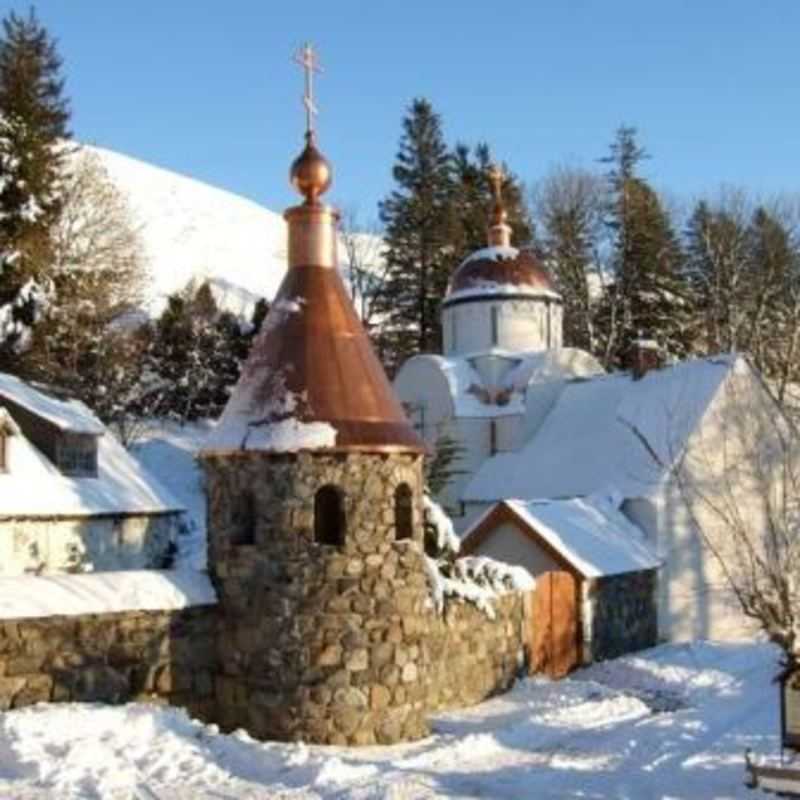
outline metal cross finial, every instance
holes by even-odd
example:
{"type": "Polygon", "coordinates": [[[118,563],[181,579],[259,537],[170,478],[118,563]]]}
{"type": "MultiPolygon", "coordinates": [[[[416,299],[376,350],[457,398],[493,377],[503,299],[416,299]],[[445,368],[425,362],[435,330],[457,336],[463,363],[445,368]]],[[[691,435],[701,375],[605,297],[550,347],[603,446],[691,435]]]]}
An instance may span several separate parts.
{"type": "Polygon", "coordinates": [[[308,136],[313,135],[314,129],[314,117],[318,112],[313,100],[313,74],[322,72],[317,55],[310,43],[306,43],[303,47],[298,49],[292,58],[298,64],[303,67],[305,74],[305,90],[303,98],[303,104],[306,110],[306,132],[308,136]]]}
{"type": "Polygon", "coordinates": [[[488,174],[489,179],[492,185],[493,193],[496,202],[502,202],[502,184],[506,177],[506,176],[501,166],[494,161],[490,166],[488,174]]]}

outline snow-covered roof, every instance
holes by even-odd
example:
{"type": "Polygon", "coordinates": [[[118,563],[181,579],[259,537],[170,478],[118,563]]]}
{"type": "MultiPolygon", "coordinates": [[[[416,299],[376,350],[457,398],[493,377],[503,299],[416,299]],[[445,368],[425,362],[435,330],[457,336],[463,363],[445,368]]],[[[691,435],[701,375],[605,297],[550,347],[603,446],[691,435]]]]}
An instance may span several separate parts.
{"type": "Polygon", "coordinates": [[[107,514],[153,514],[183,511],[183,505],[165,488],[108,432],[98,438],[97,477],[76,477],[65,475],[42,453],[23,436],[10,437],[7,444],[8,471],[0,473],[0,517],[89,516],[107,514]]]}
{"type": "Polygon", "coordinates": [[[602,368],[594,358],[583,351],[571,348],[559,348],[543,351],[517,352],[495,349],[458,356],[445,356],[426,354],[413,357],[403,366],[402,370],[413,369],[416,363],[427,363],[437,368],[445,379],[453,407],[454,416],[458,418],[492,418],[525,414],[524,393],[530,384],[564,380],[578,376],[589,376],[602,373],[602,368]],[[475,364],[492,356],[515,363],[503,377],[500,386],[503,402],[485,402],[485,384],[475,364]]]}
{"type": "Polygon", "coordinates": [[[18,404],[37,416],[49,422],[63,431],[96,435],[102,435],[105,429],[103,425],[85,405],[79,401],[72,399],[63,400],[39,390],[16,377],[6,373],[0,373],[0,404],[4,397],[18,404]]]}
{"type": "MultiPolygon", "coordinates": [[[[502,503],[514,513],[520,521],[539,536],[585,577],[592,578],[657,568],[661,563],[645,540],[640,530],[634,525],[607,499],[597,497],[547,501],[506,500],[502,503]]],[[[465,541],[485,518],[485,514],[464,533],[465,541]]]]}
{"type": "Polygon", "coordinates": [[[637,381],[627,372],[569,382],[534,436],[519,450],[495,455],[484,462],[465,488],[462,499],[466,501],[485,502],[511,497],[532,498],[562,498],[591,495],[612,488],[626,497],[646,496],[659,485],[669,467],[683,451],[687,441],[731,370],[750,370],[745,360],[730,355],[684,362],[669,368],[651,371],[637,381]]]}

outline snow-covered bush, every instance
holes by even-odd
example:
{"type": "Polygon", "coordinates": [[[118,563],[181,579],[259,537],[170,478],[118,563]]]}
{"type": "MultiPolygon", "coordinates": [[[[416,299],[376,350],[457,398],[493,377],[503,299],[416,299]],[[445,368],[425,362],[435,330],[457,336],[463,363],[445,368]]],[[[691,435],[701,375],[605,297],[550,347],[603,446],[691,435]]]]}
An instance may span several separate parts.
{"type": "Polygon", "coordinates": [[[445,558],[451,560],[456,557],[460,549],[460,541],[454,530],[452,521],[439,504],[426,491],[423,496],[425,547],[426,554],[435,558],[445,558]]]}
{"type": "Polygon", "coordinates": [[[435,607],[440,613],[443,609],[445,597],[459,598],[472,603],[492,619],[496,618],[492,601],[501,594],[512,591],[525,591],[533,588],[534,580],[524,568],[507,564],[484,556],[458,556],[460,541],[454,530],[452,521],[443,510],[429,495],[424,494],[424,504],[426,535],[426,553],[425,562],[435,607]]]}

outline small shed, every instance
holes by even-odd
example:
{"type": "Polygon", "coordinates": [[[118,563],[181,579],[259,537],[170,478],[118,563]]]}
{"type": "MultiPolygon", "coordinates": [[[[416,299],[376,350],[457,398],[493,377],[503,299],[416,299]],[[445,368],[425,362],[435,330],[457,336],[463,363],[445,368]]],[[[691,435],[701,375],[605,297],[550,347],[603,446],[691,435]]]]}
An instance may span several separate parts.
{"type": "Polygon", "coordinates": [[[610,658],[655,645],[657,638],[657,574],[660,562],[640,531],[616,508],[611,500],[603,498],[572,498],[563,500],[529,501],[507,500],[496,503],[463,534],[462,553],[485,555],[525,567],[537,581],[533,613],[533,660],[551,674],[564,674],[572,666],[610,658]]]}

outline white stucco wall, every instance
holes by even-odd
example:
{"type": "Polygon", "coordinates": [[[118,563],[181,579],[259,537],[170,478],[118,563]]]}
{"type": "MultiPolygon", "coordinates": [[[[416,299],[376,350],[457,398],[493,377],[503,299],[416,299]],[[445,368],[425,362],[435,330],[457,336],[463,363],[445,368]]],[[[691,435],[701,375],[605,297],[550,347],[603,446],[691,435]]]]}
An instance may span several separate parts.
{"type": "Polygon", "coordinates": [[[500,298],[458,303],[444,307],[442,313],[444,355],[460,355],[488,350],[494,347],[515,351],[533,351],[560,348],[562,343],[562,309],[558,301],[547,298],[515,299],[504,299],[500,298]]]}
{"type": "Polygon", "coordinates": [[[513,522],[505,522],[495,528],[480,545],[475,551],[475,555],[484,555],[511,564],[523,566],[535,577],[545,572],[562,569],[560,565],[552,557],[523,534],[513,522]]]}
{"type": "Polygon", "coordinates": [[[90,517],[81,519],[0,519],[0,575],[7,576],[35,573],[49,573],[141,569],[161,567],[171,542],[175,540],[180,522],[177,513],[151,516],[90,517]]]}
{"type": "Polygon", "coordinates": [[[778,431],[775,427],[777,409],[752,372],[730,376],[717,394],[691,438],[681,468],[681,479],[673,478],[667,481],[652,505],[641,501],[627,502],[623,509],[645,532],[665,561],[659,576],[659,634],[661,638],[680,641],[699,638],[734,639],[752,636],[756,627],[741,612],[709,543],[735,572],[742,567],[741,550],[723,517],[738,518],[757,542],[764,533],[765,499],[778,491],[781,473],[780,464],[771,462],[778,431]]]}

